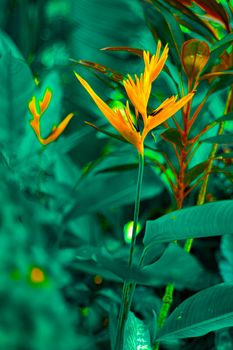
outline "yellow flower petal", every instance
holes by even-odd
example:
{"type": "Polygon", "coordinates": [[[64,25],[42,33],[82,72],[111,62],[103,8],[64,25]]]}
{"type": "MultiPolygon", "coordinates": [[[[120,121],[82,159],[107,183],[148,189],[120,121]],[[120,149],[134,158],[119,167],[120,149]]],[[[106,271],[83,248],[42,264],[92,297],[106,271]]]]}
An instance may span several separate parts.
{"type": "Polygon", "coordinates": [[[46,138],[42,139],[43,140],[43,144],[46,145],[56,140],[63,132],[74,115],[73,113],[69,113],[65,118],[58,126],[53,127],[51,134],[46,138]]]}
{"type": "Polygon", "coordinates": [[[38,119],[40,118],[40,114],[37,109],[36,102],[36,98],[37,97],[33,96],[31,101],[29,102],[28,107],[30,111],[30,112],[34,118],[34,119],[38,119]]]}
{"type": "Polygon", "coordinates": [[[130,75],[128,75],[128,79],[124,80],[123,83],[124,87],[129,98],[136,110],[136,115],[138,112],[142,115],[143,119],[145,119],[147,114],[147,106],[151,89],[151,85],[149,82],[149,84],[145,86],[144,79],[144,75],[143,77],[142,73],[139,79],[135,74],[135,78],[136,82],[134,82],[134,81],[130,75]]]}
{"type": "Polygon", "coordinates": [[[134,145],[137,149],[139,153],[143,154],[143,147],[140,133],[136,129],[131,118],[131,114],[129,109],[129,105],[127,103],[125,110],[116,109],[112,110],[94,91],[91,87],[81,76],[74,72],[76,77],[93,99],[97,106],[104,115],[111,125],[130,143],[134,145]]]}
{"type": "Polygon", "coordinates": [[[41,138],[40,135],[40,128],[39,121],[34,119],[30,121],[30,124],[33,129],[35,133],[39,140],[41,138]]]}
{"type": "Polygon", "coordinates": [[[166,45],[161,56],[162,57],[159,57],[161,48],[161,43],[159,40],[158,44],[156,54],[151,56],[149,52],[144,51],[143,55],[145,66],[145,71],[149,76],[150,81],[151,83],[155,80],[162,70],[164,66],[168,56],[168,52],[169,50],[168,45],[166,45]]]}
{"type": "Polygon", "coordinates": [[[112,124],[113,127],[117,129],[119,126],[119,121],[117,117],[116,119],[116,115],[114,111],[97,95],[91,87],[80,75],[75,72],[74,73],[76,77],[86,90],[92,98],[96,104],[97,106],[104,115],[108,121],[112,124]]]}
{"type": "Polygon", "coordinates": [[[40,111],[41,114],[43,114],[48,107],[51,100],[52,95],[52,91],[48,88],[46,90],[43,98],[42,101],[39,101],[40,111]]]}
{"type": "Polygon", "coordinates": [[[37,110],[36,103],[36,98],[34,95],[28,106],[33,118],[34,119],[30,120],[30,124],[34,131],[38,139],[41,144],[46,145],[56,140],[62,133],[66,127],[73,116],[73,113],[71,113],[56,127],[54,127],[51,133],[47,138],[43,138],[41,137],[40,128],[40,119],[43,113],[48,107],[51,100],[52,94],[51,90],[47,89],[46,90],[43,98],[40,102],[39,100],[40,111],[37,110]]]}
{"type": "Polygon", "coordinates": [[[179,110],[190,100],[191,100],[194,95],[194,93],[192,92],[182,98],[178,101],[176,101],[176,97],[172,97],[166,100],[148,117],[147,122],[145,126],[142,135],[143,142],[149,132],[156,127],[164,122],[169,118],[172,116],[179,110]]]}

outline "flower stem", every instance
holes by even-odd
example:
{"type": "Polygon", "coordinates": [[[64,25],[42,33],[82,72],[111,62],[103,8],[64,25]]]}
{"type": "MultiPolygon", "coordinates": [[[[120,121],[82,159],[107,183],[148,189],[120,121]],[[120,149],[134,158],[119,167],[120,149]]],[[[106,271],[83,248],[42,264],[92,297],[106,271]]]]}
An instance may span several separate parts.
{"type": "MultiPolygon", "coordinates": [[[[120,309],[118,323],[117,328],[117,332],[115,346],[115,350],[122,350],[124,342],[124,334],[125,326],[132,301],[134,292],[137,283],[130,281],[125,281],[123,285],[122,297],[122,301],[120,309]]],[[[144,164],[144,156],[139,153],[139,166],[136,193],[134,211],[134,217],[132,234],[132,238],[130,247],[129,260],[128,264],[130,269],[133,262],[133,258],[135,249],[137,229],[139,216],[140,203],[142,183],[143,178],[144,164]]]]}

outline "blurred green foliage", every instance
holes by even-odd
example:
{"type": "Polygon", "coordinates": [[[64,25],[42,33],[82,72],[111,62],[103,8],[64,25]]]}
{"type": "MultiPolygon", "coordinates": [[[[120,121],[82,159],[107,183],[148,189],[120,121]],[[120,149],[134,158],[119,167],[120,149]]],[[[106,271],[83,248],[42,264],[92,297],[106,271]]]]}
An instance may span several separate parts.
{"type": "MultiPolygon", "coordinates": [[[[232,1],[226,1],[196,1],[190,6],[189,1],[139,0],[67,0],[0,0],[0,216],[0,298],[1,302],[0,325],[0,350],[70,350],[113,349],[122,282],[131,279],[138,283],[126,329],[125,350],[150,349],[156,338],[155,322],[159,313],[164,286],[175,281],[178,288],[173,300],[185,315],[175,337],[178,310],[172,313],[160,335],[165,340],[160,349],[231,349],[233,341],[232,331],[220,329],[232,325],[232,289],[233,275],[231,207],[233,170],[232,165],[232,95],[228,95],[232,85],[232,1]],[[215,201],[199,211],[193,208],[173,214],[176,204],[172,186],[176,180],[176,174],[169,167],[168,161],[172,162],[178,175],[179,164],[173,147],[182,147],[182,141],[173,120],[155,130],[146,143],[146,162],[141,205],[140,228],[135,256],[141,264],[135,263],[132,270],[128,269],[127,262],[130,239],[126,234],[126,224],[132,220],[137,171],[137,156],[128,145],[95,130],[84,123],[85,119],[108,132],[112,131],[75,79],[73,73],[74,68],[82,73],[104,100],[115,106],[125,102],[125,94],[121,82],[114,79],[113,71],[121,75],[139,73],[142,67],[142,60],[134,54],[146,49],[154,53],[158,39],[170,48],[169,59],[164,70],[154,85],[149,105],[151,111],[156,108],[169,96],[186,94],[188,80],[182,67],[181,54],[183,42],[195,38],[203,41],[211,47],[209,60],[201,75],[200,82],[191,109],[193,113],[208,96],[198,118],[191,127],[190,138],[195,137],[209,124],[214,125],[196,141],[197,149],[189,161],[185,181],[189,192],[184,202],[184,207],[195,206],[201,181],[204,177],[213,144],[219,144],[210,173],[206,201],[215,201]],[[40,145],[29,124],[30,116],[28,104],[33,95],[40,98],[47,87],[53,91],[53,98],[42,120],[42,135],[47,136],[54,125],[70,112],[74,112],[75,116],[62,136],[55,142],[45,147],[40,145]],[[209,236],[194,242],[193,254],[189,254],[173,244],[173,240],[209,236]],[[216,313],[203,307],[203,298],[219,306],[216,313]],[[124,52],[100,51],[101,47],[126,46],[124,52]],[[207,333],[212,330],[217,331],[196,340],[182,340],[178,339],[207,333]],[[217,135],[218,126],[225,120],[223,135],[217,135]],[[219,302],[228,296],[229,308],[219,302]],[[198,332],[199,322],[205,322],[206,326],[198,332]],[[181,332],[189,326],[190,334],[181,332]],[[171,222],[172,214],[178,217],[171,222]],[[221,242],[216,235],[223,235],[221,242]],[[138,48],[134,52],[128,48],[138,48]]],[[[179,112],[176,116],[177,123],[181,125],[183,115],[179,112]]]]}

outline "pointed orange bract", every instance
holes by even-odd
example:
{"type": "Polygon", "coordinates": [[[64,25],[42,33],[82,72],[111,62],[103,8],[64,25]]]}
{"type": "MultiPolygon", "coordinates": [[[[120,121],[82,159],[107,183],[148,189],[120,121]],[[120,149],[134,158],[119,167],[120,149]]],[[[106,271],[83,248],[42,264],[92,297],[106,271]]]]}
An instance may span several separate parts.
{"type": "Polygon", "coordinates": [[[194,95],[193,91],[187,95],[179,100],[180,101],[176,101],[176,97],[174,96],[166,100],[148,117],[147,122],[143,130],[142,135],[143,142],[149,132],[172,116],[179,110],[190,100],[191,100],[194,95]]]}
{"type": "Polygon", "coordinates": [[[109,122],[128,142],[132,144],[137,148],[140,153],[143,153],[142,146],[141,137],[134,124],[130,114],[129,106],[128,103],[123,111],[119,109],[112,110],[94,91],[91,87],[81,76],[74,72],[76,77],[87,91],[90,95],[100,110],[109,122]]]}
{"type": "Polygon", "coordinates": [[[46,145],[56,140],[62,133],[65,129],[69,122],[72,118],[73,117],[73,113],[71,113],[65,117],[65,118],[59,125],[54,127],[51,133],[47,138],[43,138],[41,137],[40,126],[40,119],[41,117],[48,107],[52,97],[52,93],[50,89],[47,88],[44,95],[42,100],[40,101],[39,99],[39,111],[38,111],[36,103],[36,98],[34,95],[28,105],[29,109],[30,112],[33,117],[33,119],[29,122],[32,127],[37,137],[41,144],[46,145]]]}
{"type": "Polygon", "coordinates": [[[125,80],[123,82],[124,87],[129,98],[135,109],[136,116],[138,117],[138,113],[140,113],[143,119],[144,123],[146,122],[147,114],[147,107],[152,87],[152,83],[157,77],[160,73],[163,68],[165,63],[168,56],[168,46],[166,46],[160,58],[161,43],[159,40],[158,44],[157,51],[155,55],[151,55],[148,51],[143,51],[143,57],[145,65],[144,73],[140,75],[140,79],[135,74],[135,82],[130,75],[126,76],[129,77],[125,80]]]}
{"type": "Polygon", "coordinates": [[[159,58],[161,47],[161,42],[159,41],[158,43],[157,50],[155,55],[151,55],[148,51],[144,51],[143,55],[145,66],[145,75],[146,71],[149,76],[149,80],[151,84],[154,80],[155,80],[162,70],[168,57],[168,52],[169,50],[168,45],[166,45],[162,54],[159,58]]]}
{"type": "Polygon", "coordinates": [[[75,72],[74,72],[77,78],[92,98],[100,110],[111,124],[129,143],[133,144],[140,154],[144,155],[144,142],[148,133],[157,126],[163,123],[180,109],[193,97],[194,93],[190,93],[177,101],[175,96],[172,97],[164,101],[151,115],[147,116],[147,108],[153,82],[161,72],[168,56],[168,46],[166,45],[161,55],[160,56],[161,46],[160,40],[158,43],[156,54],[152,55],[147,51],[142,52],[145,66],[144,71],[139,77],[135,74],[135,81],[129,74],[123,82],[123,84],[130,101],[134,107],[136,118],[131,115],[128,100],[126,103],[126,107],[123,109],[116,108],[112,109],[99,97],[85,80],[75,72]],[[139,129],[138,119],[140,114],[144,123],[142,130],[139,129]]]}

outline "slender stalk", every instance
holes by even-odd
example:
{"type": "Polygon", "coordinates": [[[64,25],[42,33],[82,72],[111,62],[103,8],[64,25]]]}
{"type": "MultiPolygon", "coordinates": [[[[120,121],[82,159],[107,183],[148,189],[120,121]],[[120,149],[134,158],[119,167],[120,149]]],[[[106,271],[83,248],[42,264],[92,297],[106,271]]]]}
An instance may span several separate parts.
{"type": "MultiPolygon", "coordinates": [[[[124,342],[124,334],[125,326],[132,301],[134,292],[136,286],[136,282],[125,281],[123,285],[122,297],[122,301],[120,309],[118,323],[117,328],[117,332],[115,346],[115,350],[122,350],[124,342]]],[[[144,166],[144,156],[139,154],[139,166],[136,193],[134,211],[134,220],[132,234],[132,238],[130,247],[129,260],[128,264],[130,269],[133,262],[134,250],[135,252],[136,238],[137,230],[139,215],[141,192],[143,176],[144,166]]]]}

